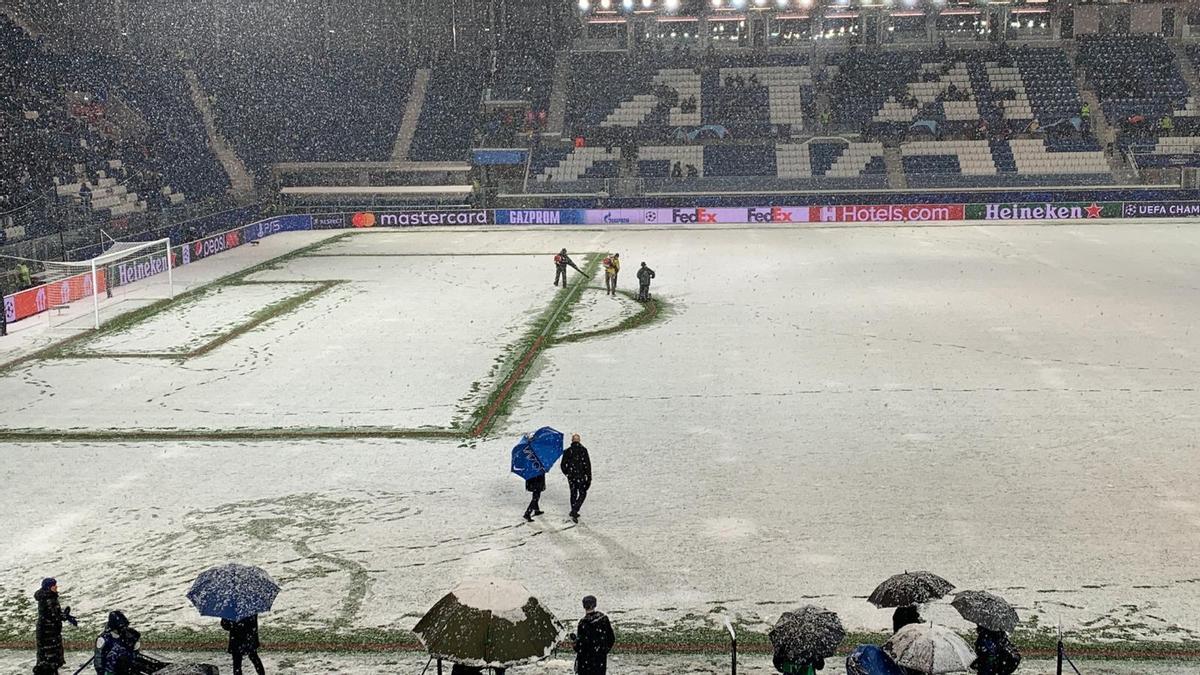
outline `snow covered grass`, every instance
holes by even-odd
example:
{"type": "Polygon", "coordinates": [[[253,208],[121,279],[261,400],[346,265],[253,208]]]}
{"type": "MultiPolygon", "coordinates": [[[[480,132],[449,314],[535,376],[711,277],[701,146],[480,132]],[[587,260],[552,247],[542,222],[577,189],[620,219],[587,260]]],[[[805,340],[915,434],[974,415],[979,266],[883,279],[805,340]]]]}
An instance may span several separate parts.
{"type": "MultiPolygon", "coordinates": [[[[225,433],[246,422],[255,428],[331,425],[360,437],[257,442],[211,441],[3,443],[0,448],[6,495],[0,530],[0,631],[14,637],[30,635],[29,595],[45,574],[58,575],[71,604],[91,620],[118,606],[166,637],[213,629],[182,597],[192,577],[207,565],[235,560],[264,565],[285,589],[264,625],[296,640],[401,639],[423,611],[463,578],[490,575],[519,580],[563,620],[576,616],[581,595],[595,593],[627,641],[700,646],[721,640],[720,621],[730,615],[753,644],[781,611],[809,602],[836,609],[852,631],[884,631],[891,615],[864,602],[875,582],[904,569],[932,568],[963,588],[990,589],[1019,605],[1026,643],[1042,645],[1061,620],[1071,640],[1137,651],[1148,641],[1194,653],[1200,640],[1200,590],[1193,562],[1200,555],[1197,436],[1200,361],[1192,334],[1200,316],[1200,230],[1157,225],[1131,228],[1085,226],[674,231],[383,232],[360,235],[249,276],[253,281],[350,281],[181,367],[147,359],[33,362],[0,379],[0,427],[15,428],[34,415],[44,430],[166,427],[225,433]],[[566,246],[573,251],[618,250],[657,269],[655,291],[673,310],[635,329],[547,346],[533,362],[504,415],[483,438],[369,438],[381,425],[464,425],[493,389],[512,353],[553,305],[549,259],[519,255],[566,246]],[[582,433],[598,475],[579,527],[566,522],[566,483],[554,473],[538,524],[519,522],[527,495],[506,467],[517,434],[545,424],[582,433]],[[180,378],[181,393],[156,390],[153,378],[180,378]],[[336,250],[406,255],[323,255],[336,250]]],[[[926,615],[962,630],[954,610],[939,603],[926,615]]]]}
{"type": "Polygon", "coordinates": [[[66,430],[95,435],[115,432],[143,432],[161,437],[185,437],[190,434],[265,433],[314,430],[336,435],[345,431],[424,434],[474,423],[471,415],[504,376],[509,360],[520,357],[526,341],[518,335],[550,322],[544,293],[527,293],[531,277],[516,285],[500,286],[495,271],[521,256],[490,257],[438,256],[343,257],[326,254],[319,258],[295,256],[244,275],[232,285],[227,282],[96,335],[75,340],[63,348],[60,361],[28,363],[0,380],[0,395],[27,402],[19,416],[1,418],[7,428],[37,435],[66,430]],[[150,354],[170,357],[186,349],[190,359],[167,367],[130,359],[150,354]],[[122,420],[121,412],[137,406],[136,400],[157,403],[151,412],[122,420]],[[227,391],[229,378],[252,372],[257,376],[233,392],[227,391]],[[226,331],[230,318],[244,315],[256,302],[261,308],[238,327],[226,331]],[[307,288],[307,292],[275,301],[270,289],[307,288]],[[83,379],[99,385],[81,392],[73,384],[83,379]],[[309,311],[291,316],[287,312],[307,302],[309,311]],[[233,288],[257,289],[232,299],[233,288]],[[306,355],[307,364],[300,369],[294,355],[306,355]],[[485,305],[473,301],[484,293],[492,300],[485,305]],[[131,349],[106,354],[127,342],[131,349]],[[64,411],[75,424],[62,426],[64,411]],[[117,368],[123,379],[111,378],[117,368]]]}
{"type": "Polygon", "coordinates": [[[177,357],[192,355],[209,351],[230,338],[298,306],[297,298],[304,301],[329,288],[331,283],[243,283],[215,285],[172,305],[138,323],[125,324],[119,329],[87,336],[67,346],[61,354],[67,357],[93,356],[98,357],[152,357],[156,356],[177,357]]]}

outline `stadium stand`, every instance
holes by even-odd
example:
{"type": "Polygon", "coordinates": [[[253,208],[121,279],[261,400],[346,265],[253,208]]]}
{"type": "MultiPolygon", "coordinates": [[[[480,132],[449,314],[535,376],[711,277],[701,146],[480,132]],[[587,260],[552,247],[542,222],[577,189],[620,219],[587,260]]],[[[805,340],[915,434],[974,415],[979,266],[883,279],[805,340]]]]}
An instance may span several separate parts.
{"type": "MultiPolygon", "coordinates": [[[[161,211],[183,204],[189,197],[202,198],[224,193],[229,183],[208,148],[203,126],[184,89],[180,72],[164,65],[133,60],[121,62],[90,51],[79,50],[65,56],[52,51],[7,17],[0,19],[0,61],[4,72],[0,80],[0,104],[5,120],[0,146],[6,159],[0,171],[0,199],[7,210],[36,202],[41,206],[70,203],[80,207],[73,218],[86,224],[136,214],[161,211]]],[[[19,223],[10,214],[4,222],[4,239],[9,243],[57,232],[62,225],[30,207],[35,216],[19,223]]]]}
{"type": "Polygon", "coordinates": [[[290,54],[286,58],[264,51],[253,53],[214,54],[200,59],[207,67],[196,69],[215,109],[221,129],[260,178],[266,177],[270,164],[285,162],[387,161],[398,132],[413,72],[406,64],[389,58],[358,53],[290,54]]]}
{"type": "Polygon", "coordinates": [[[474,129],[479,113],[485,75],[477,65],[466,59],[453,59],[437,65],[433,69],[410,154],[411,159],[421,161],[466,161],[475,135],[474,129]]]}
{"type": "Polygon", "coordinates": [[[1104,35],[1100,36],[1085,36],[1080,39],[1078,61],[1099,98],[1106,120],[1134,133],[1139,127],[1154,131],[1162,118],[1178,116],[1186,112],[1190,93],[1175,58],[1173,51],[1163,38],[1149,35],[1104,35]],[[1144,118],[1144,122],[1130,124],[1137,117],[1144,118]]]}

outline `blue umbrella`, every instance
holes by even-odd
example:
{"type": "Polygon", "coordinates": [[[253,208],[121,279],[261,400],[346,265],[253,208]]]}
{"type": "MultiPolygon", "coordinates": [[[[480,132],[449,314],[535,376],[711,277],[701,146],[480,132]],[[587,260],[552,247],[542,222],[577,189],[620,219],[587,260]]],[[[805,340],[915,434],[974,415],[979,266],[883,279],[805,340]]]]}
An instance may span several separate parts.
{"type": "Polygon", "coordinates": [[[186,595],[202,616],[218,617],[232,621],[238,621],[270,610],[273,602],[280,590],[278,584],[261,568],[230,563],[225,565],[208,569],[199,575],[186,595]]]}
{"type": "Polygon", "coordinates": [[[512,472],[527,480],[549,472],[553,465],[563,455],[563,433],[549,427],[543,427],[532,434],[524,436],[512,450],[512,472]]]}

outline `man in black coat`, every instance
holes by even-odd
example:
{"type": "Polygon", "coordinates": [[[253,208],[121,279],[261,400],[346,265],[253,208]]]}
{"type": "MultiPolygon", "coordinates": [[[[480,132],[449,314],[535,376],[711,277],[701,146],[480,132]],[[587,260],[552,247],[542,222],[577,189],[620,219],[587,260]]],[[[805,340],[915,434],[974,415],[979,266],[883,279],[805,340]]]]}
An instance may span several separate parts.
{"type": "Polygon", "coordinates": [[[638,302],[647,302],[650,298],[649,292],[651,280],[655,278],[655,272],[647,266],[645,262],[642,262],[636,276],[639,282],[639,292],[637,298],[638,302]]]}
{"type": "Polygon", "coordinates": [[[33,595],[38,604],[38,616],[36,628],[36,640],[37,656],[34,673],[45,675],[56,674],[65,663],[62,634],[62,622],[70,622],[73,626],[78,624],[70,614],[70,607],[60,608],[57,581],[53,578],[46,578],[42,581],[41,588],[33,595]]]}
{"type": "Polygon", "coordinates": [[[252,615],[235,622],[225,619],[221,619],[221,627],[229,633],[228,652],[232,655],[233,675],[242,675],[242,662],[244,657],[249,659],[258,675],[264,675],[265,670],[258,653],[260,646],[258,628],[257,615],[252,615]]]}
{"type": "Polygon", "coordinates": [[[583,598],[582,603],[586,614],[579,622],[576,634],[573,638],[574,650],[576,654],[575,671],[576,675],[606,675],[607,655],[615,643],[615,635],[608,617],[596,609],[597,599],[590,595],[583,598]]]}
{"type": "Polygon", "coordinates": [[[581,438],[579,434],[573,434],[571,444],[564,452],[561,465],[562,470],[568,481],[570,493],[570,518],[577,523],[579,519],[579,512],[585,500],[592,481],[592,471],[588,449],[581,444],[581,438]]]}
{"type": "Polygon", "coordinates": [[[522,518],[531,523],[534,515],[543,515],[539,505],[540,495],[546,489],[545,473],[526,480],[526,490],[532,494],[531,500],[522,518]]]}

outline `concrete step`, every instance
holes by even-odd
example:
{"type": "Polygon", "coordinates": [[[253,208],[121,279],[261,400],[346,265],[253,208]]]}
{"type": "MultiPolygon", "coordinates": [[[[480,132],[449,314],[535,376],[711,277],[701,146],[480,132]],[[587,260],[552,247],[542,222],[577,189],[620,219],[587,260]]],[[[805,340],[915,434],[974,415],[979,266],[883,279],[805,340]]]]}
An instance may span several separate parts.
{"type": "Polygon", "coordinates": [[[408,159],[414,137],[417,130],[421,114],[427,94],[429,82],[432,76],[431,68],[418,69],[415,75],[406,104],[401,124],[393,147],[392,156],[393,161],[404,161],[408,159]]]}
{"type": "Polygon", "coordinates": [[[194,106],[200,114],[204,123],[210,146],[230,179],[232,193],[236,201],[241,204],[249,204],[256,200],[257,194],[253,175],[221,132],[216,124],[215,115],[207,95],[193,70],[187,68],[184,72],[194,106]]]}

